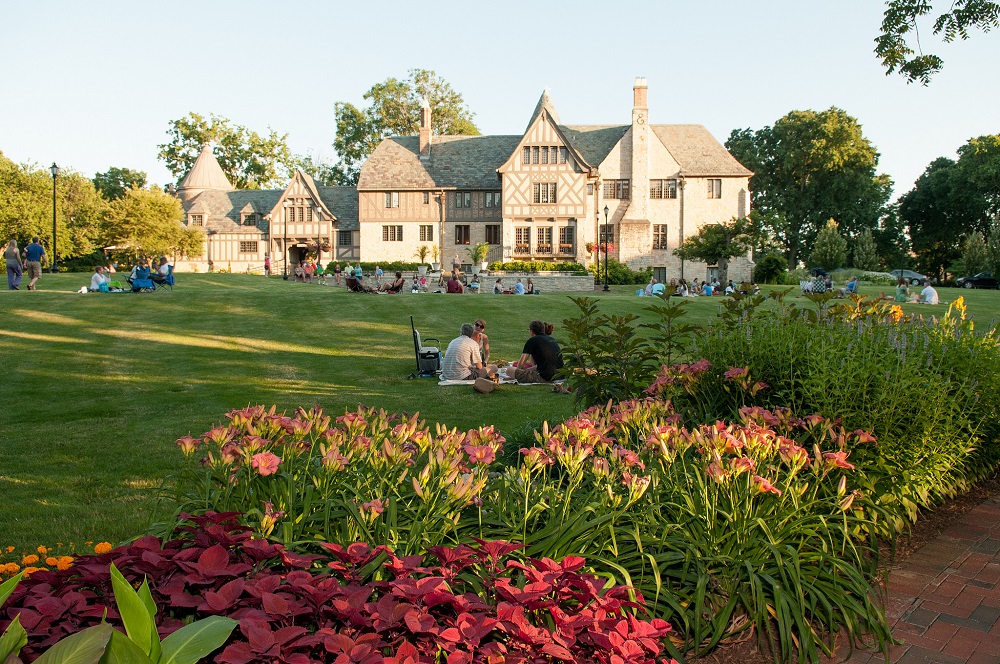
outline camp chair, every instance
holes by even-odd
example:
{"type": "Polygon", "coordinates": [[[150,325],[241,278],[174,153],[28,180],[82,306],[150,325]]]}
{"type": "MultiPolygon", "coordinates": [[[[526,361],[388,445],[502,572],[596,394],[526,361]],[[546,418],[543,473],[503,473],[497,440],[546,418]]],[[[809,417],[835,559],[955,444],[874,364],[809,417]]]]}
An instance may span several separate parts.
{"type": "MultiPolygon", "coordinates": [[[[412,316],[410,317],[417,367],[417,373],[423,375],[432,375],[440,371],[441,357],[439,346],[424,346],[419,332],[415,329],[412,316]]],[[[433,341],[440,344],[440,339],[436,338],[427,338],[426,341],[433,341]]]]}
{"type": "Polygon", "coordinates": [[[143,292],[154,292],[156,288],[156,285],[150,277],[150,272],[149,268],[138,270],[137,269],[136,276],[131,283],[132,292],[138,293],[143,292]]]}
{"type": "Polygon", "coordinates": [[[348,277],[346,280],[346,285],[349,292],[366,292],[357,279],[353,277],[348,277]]]}
{"type": "Polygon", "coordinates": [[[168,265],[168,273],[161,282],[154,282],[156,291],[166,288],[172,289],[175,282],[173,274],[173,269],[174,269],[172,265],[168,265]]]}

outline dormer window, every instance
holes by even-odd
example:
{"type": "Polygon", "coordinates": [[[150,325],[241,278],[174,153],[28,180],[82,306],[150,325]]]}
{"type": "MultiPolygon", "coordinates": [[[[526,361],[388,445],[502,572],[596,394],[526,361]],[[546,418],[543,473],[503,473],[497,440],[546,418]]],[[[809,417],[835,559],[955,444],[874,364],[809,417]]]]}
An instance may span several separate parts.
{"type": "Polygon", "coordinates": [[[189,214],[189,226],[204,226],[204,215],[200,214],[189,214]]]}
{"type": "Polygon", "coordinates": [[[254,213],[243,214],[243,225],[248,226],[255,226],[257,222],[257,215],[254,213]]]}

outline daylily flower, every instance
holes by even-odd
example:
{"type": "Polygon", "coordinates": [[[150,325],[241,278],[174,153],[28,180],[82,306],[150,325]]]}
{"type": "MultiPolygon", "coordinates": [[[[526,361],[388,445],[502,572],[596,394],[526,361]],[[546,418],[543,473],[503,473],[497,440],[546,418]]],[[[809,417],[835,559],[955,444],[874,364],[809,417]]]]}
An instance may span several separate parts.
{"type": "Polygon", "coordinates": [[[362,504],[360,508],[362,513],[374,516],[380,515],[384,512],[385,506],[383,502],[379,499],[373,499],[373,500],[362,504]]]}
{"type": "Polygon", "coordinates": [[[755,475],[753,478],[754,483],[757,484],[758,491],[762,493],[773,493],[779,496],[782,496],[782,491],[774,486],[773,484],[763,477],[755,475]]]}
{"type": "Polygon", "coordinates": [[[492,447],[485,445],[466,445],[464,451],[468,454],[470,463],[475,465],[482,464],[487,465],[495,461],[496,455],[492,447]]]}
{"type": "Polygon", "coordinates": [[[855,466],[847,461],[849,453],[842,451],[835,452],[829,452],[822,454],[828,468],[841,468],[849,470],[854,470],[855,466]]]}
{"type": "Polygon", "coordinates": [[[750,457],[743,456],[732,459],[731,467],[734,472],[738,474],[742,472],[752,472],[756,470],[756,462],[750,457]]]}
{"type": "Polygon", "coordinates": [[[198,439],[189,436],[185,436],[176,440],[176,443],[181,449],[185,457],[190,457],[195,450],[198,444],[198,439]]]}
{"type": "Polygon", "coordinates": [[[258,471],[261,476],[266,476],[271,475],[277,472],[281,459],[272,453],[268,452],[262,452],[252,456],[251,461],[251,467],[258,471]]]}
{"type": "Polygon", "coordinates": [[[733,380],[747,376],[749,373],[749,368],[745,367],[730,367],[724,374],[724,379],[729,380],[733,380]]]}
{"type": "Polygon", "coordinates": [[[857,443],[877,443],[876,438],[870,433],[861,429],[853,431],[853,435],[857,438],[857,443]]]}
{"type": "Polygon", "coordinates": [[[709,477],[717,482],[723,482],[730,473],[722,467],[720,463],[712,462],[706,467],[706,473],[709,477]]]}

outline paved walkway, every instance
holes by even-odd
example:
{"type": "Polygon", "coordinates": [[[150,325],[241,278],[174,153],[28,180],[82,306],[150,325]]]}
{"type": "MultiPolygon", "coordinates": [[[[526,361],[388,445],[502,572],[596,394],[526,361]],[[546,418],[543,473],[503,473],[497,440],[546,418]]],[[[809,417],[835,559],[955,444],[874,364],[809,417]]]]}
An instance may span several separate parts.
{"type": "MultiPolygon", "coordinates": [[[[894,637],[902,643],[891,649],[891,662],[901,664],[1000,664],[1000,497],[995,497],[981,504],[960,518],[937,538],[913,553],[900,568],[890,572],[887,614],[894,637]]],[[[866,664],[883,661],[882,657],[856,652],[848,661],[852,664],[866,664]]]]}

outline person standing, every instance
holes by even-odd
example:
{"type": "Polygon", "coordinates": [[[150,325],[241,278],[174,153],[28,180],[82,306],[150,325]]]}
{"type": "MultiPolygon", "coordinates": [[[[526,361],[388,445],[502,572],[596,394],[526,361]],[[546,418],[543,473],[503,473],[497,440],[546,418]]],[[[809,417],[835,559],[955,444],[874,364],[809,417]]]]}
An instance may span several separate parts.
{"type": "Polygon", "coordinates": [[[271,261],[269,254],[265,254],[264,265],[264,277],[270,277],[272,272],[271,261]]]}
{"type": "Polygon", "coordinates": [[[23,252],[25,263],[25,270],[28,274],[30,280],[28,286],[28,290],[37,290],[36,284],[41,275],[41,260],[46,255],[43,247],[39,242],[38,236],[32,238],[32,243],[26,246],[23,252]]]}
{"type": "Polygon", "coordinates": [[[457,274],[460,273],[461,264],[459,256],[456,253],[453,260],[453,272],[457,274]]]}
{"type": "Polygon", "coordinates": [[[376,265],[375,273],[375,277],[376,287],[379,287],[381,283],[381,279],[383,275],[383,271],[379,265],[376,265]]]}
{"type": "Polygon", "coordinates": [[[18,250],[16,239],[11,239],[4,253],[8,278],[8,290],[19,290],[19,287],[23,273],[23,267],[18,250]]]}

